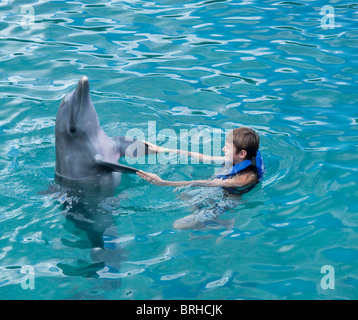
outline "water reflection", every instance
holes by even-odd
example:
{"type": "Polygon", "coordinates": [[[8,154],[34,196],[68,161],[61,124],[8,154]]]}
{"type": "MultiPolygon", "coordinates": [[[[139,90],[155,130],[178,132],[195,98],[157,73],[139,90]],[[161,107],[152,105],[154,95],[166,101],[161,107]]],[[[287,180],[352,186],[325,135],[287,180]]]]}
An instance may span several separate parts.
{"type": "MultiPolygon", "coordinates": [[[[99,272],[105,270],[105,272],[118,273],[120,269],[121,263],[126,257],[126,252],[120,246],[116,240],[118,236],[115,222],[116,218],[111,210],[104,204],[112,198],[99,195],[98,191],[89,187],[85,189],[70,188],[56,185],[54,186],[60,190],[55,197],[61,202],[62,212],[66,218],[63,227],[69,234],[69,238],[62,238],[61,241],[64,246],[81,250],[81,258],[66,264],[62,262],[57,265],[62,270],[64,275],[78,276],[88,278],[100,278],[99,272]],[[84,257],[82,259],[82,252],[84,257]]],[[[120,195],[116,198],[116,205],[119,205],[120,195]]],[[[120,285],[119,279],[117,285],[120,285]]]]}

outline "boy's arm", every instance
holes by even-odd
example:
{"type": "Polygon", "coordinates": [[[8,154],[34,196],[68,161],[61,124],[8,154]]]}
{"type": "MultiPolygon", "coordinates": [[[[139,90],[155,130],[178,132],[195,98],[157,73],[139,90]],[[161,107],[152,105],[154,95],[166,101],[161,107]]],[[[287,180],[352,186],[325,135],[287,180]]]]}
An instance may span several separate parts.
{"type": "Polygon", "coordinates": [[[179,149],[172,149],[164,148],[146,141],[142,141],[148,145],[149,153],[164,153],[162,152],[170,153],[174,153],[186,155],[195,157],[202,161],[208,160],[215,161],[225,161],[225,157],[219,156],[210,156],[195,152],[181,150],[179,149]]]}
{"type": "Polygon", "coordinates": [[[172,186],[178,187],[179,186],[184,186],[207,187],[216,187],[218,186],[240,188],[246,187],[256,182],[257,180],[257,175],[253,173],[248,173],[240,175],[235,176],[232,178],[224,180],[223,179],[203,180],[181,181],[170,181],[164,180],[155,174],[145,172],[140,170],[137,174],[144,179],[152,183],[157,185],[172,186]]]}
{"type": "Polygon", "coordinates": [[[172,152],[176,152],[176,153],[190,156],[194,157],[202,161],[206,161],[204,160],[211,161],[220,161],[224,162],[225,161],[225,157],[219,156],[211,156],[195,152],[181,150],[179,149],[172,149],[171,148],[172,152]]]}

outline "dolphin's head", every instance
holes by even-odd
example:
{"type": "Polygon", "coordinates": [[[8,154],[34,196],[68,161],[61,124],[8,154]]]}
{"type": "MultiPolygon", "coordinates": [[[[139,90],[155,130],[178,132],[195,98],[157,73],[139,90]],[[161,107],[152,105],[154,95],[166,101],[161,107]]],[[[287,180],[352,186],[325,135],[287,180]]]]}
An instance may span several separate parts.
{"type": "Polygon", "coordinates": [[[61,134],[76,139],[76,136],[85,134],[87,135],[92,133],[99,125],[98,115],[97,114],[90,97],[89,84],[88,78],[85,76],[79,81],[75,90],[68,94],[63,98],[58,111],[56,121],[56,132],[61,132],[61,134]]]}

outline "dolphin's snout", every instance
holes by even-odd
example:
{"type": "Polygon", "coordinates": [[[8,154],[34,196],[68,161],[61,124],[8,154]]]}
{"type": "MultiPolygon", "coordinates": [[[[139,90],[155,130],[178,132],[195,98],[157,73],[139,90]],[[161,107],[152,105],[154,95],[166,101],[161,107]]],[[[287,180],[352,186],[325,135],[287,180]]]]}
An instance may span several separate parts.
{"type": "Polygon", "coordinates": [[[89,80],[87,76],[84,76],[79,80],[77,88],[83,91],[87,91],[88,90],[89,92],[89,80]]]}
{"type": "Polygon", "coordinates": [[[82,84],[88,83],[88,81],[89,81],[87,76],[83,76],[80,81],[81,81],[82,84]]]}
{"type": "Polygon", "coordinates": [[[89,80],[87,76],[83,76],[79,81],[75,90],[77,95],[78,101],[81,101],[89,99],[89,80]]]}
{"type": "Polygon", "coordinates": [[[68,116],[63,117],[63,121],[68,123],[68,129],[71,134],[75,133],[77,131],[79,122],[86,123],[84,122],[96,121],[97,117],[96,111],[94,109],[90,96],[90,89],[89,80],[87,76],[83,76],[78,82],[77,86],[71,95],[68,95],[65,101],[64,107],[68,116]],[[68,122],[66,121],[64,119],[68,120],[68,122]]]}

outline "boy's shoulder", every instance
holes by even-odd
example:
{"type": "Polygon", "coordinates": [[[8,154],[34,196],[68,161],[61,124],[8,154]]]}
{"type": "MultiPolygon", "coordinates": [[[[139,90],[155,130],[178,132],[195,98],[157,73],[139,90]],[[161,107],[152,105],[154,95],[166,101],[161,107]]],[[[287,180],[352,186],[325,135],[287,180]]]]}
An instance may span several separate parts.
{"type": "Polygon", "coordinates": [[[232,177],[238,176],[249,175],[253,175],[253,174],[257,176],[258,178],[258,172],[257,167],[253,165],[249,165],[249,166],[239,172],[232,177]]]}

